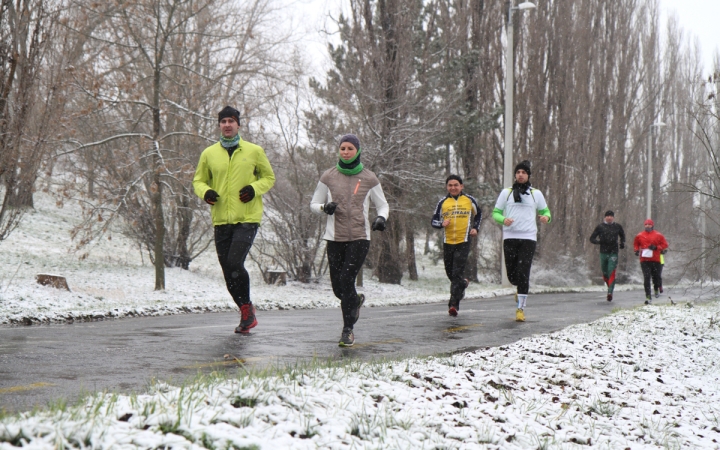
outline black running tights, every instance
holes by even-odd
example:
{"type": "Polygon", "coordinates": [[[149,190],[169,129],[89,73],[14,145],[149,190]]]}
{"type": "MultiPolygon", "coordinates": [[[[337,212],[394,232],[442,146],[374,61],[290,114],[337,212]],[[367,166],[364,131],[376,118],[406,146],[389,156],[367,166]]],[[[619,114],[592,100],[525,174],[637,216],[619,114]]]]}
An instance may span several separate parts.
{"type": "Polygon", "coordinates": [[[370,241],[366,239],[346,242],[327,241],[327,252],[331,282],[334,294],[341,302],[341,307],[343,318],[344,328],[353,328],[358,299],[355,284],[358,273],[361,269],[369,249],[370,241]]]}
{"type": "Polygon", "coordinates": [[[662,265],[658,262],[644,261],[640,263],[644,279],[644,287],[646,295],[651,295],[651,278],[653,285],[656,290],[662,286],[662,281],[661,277],[662,265]]]}
{"type": "Polygon", "coordinates": [[[464,275],[465,268],[470,250],[470,241],[458,244],[443,244],[443,257],[446,274],[451,283],[451,301],[458,302],[463,298],[466,286],[464,275]]]}
{"type": "Polygon", "coordinates": [[[250,284],[248,272],[243,265],[253,243],[258,227],[255,223],[239,223],[237,224],[219,225],[214,228],[216,250],[226,283],[227,288],[233,299],[238,306],[250,303],[250,284]]]}
{"type": "Polygon", "coordinates": [[[524,239],[504,239],[503,245],[507,275],[508,279],[512,285],[517,286],[517,294],[528,294],[529,290],[529,281],[532,262],[536,246],[536,241],[524,239]]]}

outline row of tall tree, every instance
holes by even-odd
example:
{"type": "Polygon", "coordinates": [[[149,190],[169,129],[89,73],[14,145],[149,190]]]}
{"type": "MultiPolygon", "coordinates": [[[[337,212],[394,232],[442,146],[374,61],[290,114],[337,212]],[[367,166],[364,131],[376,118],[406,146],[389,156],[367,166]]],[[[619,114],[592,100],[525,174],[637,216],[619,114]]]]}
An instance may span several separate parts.
{"type": "MultiPolygon", "coordinates": [[[[336,162],[336,138],[349,131],[360,135],[363,163],[378,174],[392,208],[388,229],[375,239],[367,263],[382,282],[399,284],[405,274],[417,280],[416,239],[432,240],[429,219],[449,173],[463,175],[467,191],[479,198],[486,218],[467,273],[474,280],[483,272],[499,278],[499,230],[488,219],[502,184],[506,23],[510,3],[480,0],[347,0],[343,12],[330,11],[329,71],[311,74],[303,42],[287,23],[282,5],[271,0],[228,2],[213,0],[115,0],[101,4],[87,1],[1,0],[0,19],[0,175],[3,199],[0,215],[0,242],[18,224],[43,171],[52,175],[49,185],[61,202],[78,201],[83,205],[83,224],[75,230],[79,248],[118,227],[148,253],[156,271],[156,290],[165,288],[164,267],[187,267],[212,241],[207,206],[192,194],[191,180],[200,151],[217,138],[217,111],[229,103],[242,111],[242,136],[265,147],[277,174],[277,184],[266,196],[266,218],[252,256],[262,269],[281,266],[295,279],[306,283],[324,274],[322,222],[306,208],[320,174],[336,162]]],[[[701,227],[710,203],[698,204],[698,193],[713,195],[698,182],[717,164],[711,149],[716,148],[717,106],[707,97],[714,84],[704,79],[697,51],[673,20],[661,30],[657,0],[578,1],[543,0],[531,13],[515,14],[514,160],[528,159],[533,163],[532,183],[545,193],[555,220],[540,232],[538,257],[550,263],[561,257],[585,257],[591,267],[596,263],[587,238],[605,209],[613,209],[631,237],[645,218],[648,149],[652,150],[653,216],[674,247],[688,249],[687,261],[712,254],[713,244],[695,245],[699,237],[712,243],[713,225],[701,227]]]]}

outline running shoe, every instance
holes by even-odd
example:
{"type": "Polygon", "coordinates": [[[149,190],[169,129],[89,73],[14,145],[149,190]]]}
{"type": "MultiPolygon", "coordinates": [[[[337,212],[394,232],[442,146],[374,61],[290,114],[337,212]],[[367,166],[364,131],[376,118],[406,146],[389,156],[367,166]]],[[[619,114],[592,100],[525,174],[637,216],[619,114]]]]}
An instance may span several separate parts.
{"type": "Polygon", "coordinates": [[[354,334],[352,329],[348,328],[344,328],[342,332],[340,340],[338,345],[341,347],[352,347],[354,343],[354,334]]]}
{"type": "Polygon", "coordinates": [[[652,304],[652,297],[650,295],[646,295],[646,297],[645,304],[648,305],[652,304]]]}
{"type": "Polygon", "coordinates": [[[612,293],[608,293],[607,296],[607,301],[610,302],[613,300],[613,295],[612,293]]]}
{"type": "Polygon", "coordinates": [[[241,317],[241,321],[238,327],[235,328],[235,333],[249,334],[251,328],[254,328],[258,323],[255,313],[255,309],[251,302],[247,304],[241,305],[240,309],[241,317]]]}
{"type": "Polygon", "coordinates": [[[357,295],[358,299],[357,307],[356,307],[354,323],[355,323],[359,320],[361,307],[364,305],[365,297],[363,293],[357,295]]]}
{"type": "Polygon", "coordinates": [[[516,321],[520,322],[524,322],[525,320],[524,310],[519,308],[516,311],[516,321]]]}
{"type": "Polygon", "coordinates": [[[449,315],[455,317],[458,315],[459,309],[459,302],[454,302],[456,301],[451,300],[448,305],[448,311],[449,315]]]}
{"type": "Polygon", "coordinates": [[[656,289],[654,292],[655,298],[659,298],[660,293],[659,290],[656,289]]]}

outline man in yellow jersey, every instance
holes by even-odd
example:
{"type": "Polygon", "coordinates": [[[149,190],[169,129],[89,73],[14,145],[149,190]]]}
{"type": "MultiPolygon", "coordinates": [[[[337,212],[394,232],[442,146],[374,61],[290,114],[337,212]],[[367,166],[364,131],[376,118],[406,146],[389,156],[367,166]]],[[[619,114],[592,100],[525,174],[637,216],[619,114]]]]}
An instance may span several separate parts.
{"type": "Polygon", "coordinates": [[[451,282],[451,294],[448,306],[448,313],[452,316],[458,316],[460,302],[470,281],[463,276],[470,249],[470,238],[477,236],[482,217],[482,213],[475,198],[463,192],[463,182],[461,177],[457,175],[450,175],[446,180],[446,187],[448,194],[442,199],[438,203],[431,221],[431,227],[438,229],[444,229],[443,257],[446,273],[451,282]]]}

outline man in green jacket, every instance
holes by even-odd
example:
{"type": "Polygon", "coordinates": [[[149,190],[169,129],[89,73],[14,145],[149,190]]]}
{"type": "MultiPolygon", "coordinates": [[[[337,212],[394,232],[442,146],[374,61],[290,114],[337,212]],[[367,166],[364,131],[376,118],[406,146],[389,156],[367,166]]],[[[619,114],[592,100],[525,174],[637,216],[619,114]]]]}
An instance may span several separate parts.
{"type": "Polygon", "coordinates": [[[193,181],[194,192],[210,205],[217,254],[229,292],[240,309],[241,321],[235,332],[246,334],[258,323],[255,314],[255,309],[250,299],[250,284],[248,272],[243,265],[253,243],[263,212],[262,194],[266,193],[274,184],[275,180],[274,172],[264,151],[260,146],[242,140],[239,134],[239,111],[227,105],[219,114],[220,141],[202,151],[193,181]]]}

